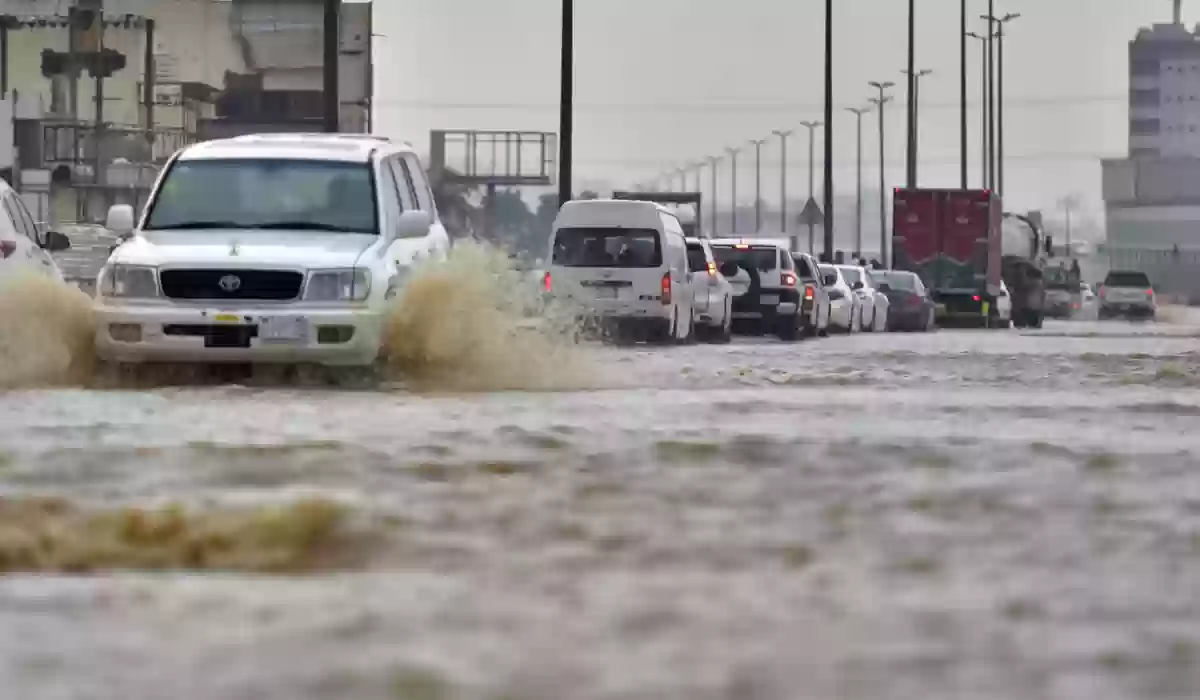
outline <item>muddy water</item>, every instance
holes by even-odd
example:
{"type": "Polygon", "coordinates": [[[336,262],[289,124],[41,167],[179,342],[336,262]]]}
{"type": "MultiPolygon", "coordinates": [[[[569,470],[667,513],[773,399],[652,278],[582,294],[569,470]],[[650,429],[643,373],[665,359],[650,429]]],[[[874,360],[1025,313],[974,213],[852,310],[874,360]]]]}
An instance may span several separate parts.
{"type": "MultiPolygon", "coordinates": [[[[317,495],[340,502],[378,537],[358,563],[299,578],[211,572],[86,576],[13,574],[0,579],[0,682],[10,697],[130,699],[503,698],[800,698],[1111,699],[1200,697],[1200,324],[1182,312],[1170,324],[1055,323],[1038,333],[953,331],[839,338],[793,345],[764,341],[658,350],[588,350],[585,365],[598,390],[488,392],[333,391],[278,387],[165,387],[149,390],[32,389],[0,394],[0,492],[61,498],[96,510],[175,503],[197,510],[286,502],[317,495]]],[[[515,384],[521,365],[498,364],[515,384]]]]}

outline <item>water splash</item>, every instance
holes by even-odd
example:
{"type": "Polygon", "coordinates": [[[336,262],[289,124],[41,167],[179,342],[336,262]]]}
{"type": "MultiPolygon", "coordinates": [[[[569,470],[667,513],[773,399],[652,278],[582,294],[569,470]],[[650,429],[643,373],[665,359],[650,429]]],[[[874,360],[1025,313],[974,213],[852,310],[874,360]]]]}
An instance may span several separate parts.
{"type": "Polygon", "coordinates": [[[76,384],[86,381],[94,371],[93,338],[93,321],[91,299],[76,287],[37,274],[21,274],[0,282],[0,389],[76,384]]]}

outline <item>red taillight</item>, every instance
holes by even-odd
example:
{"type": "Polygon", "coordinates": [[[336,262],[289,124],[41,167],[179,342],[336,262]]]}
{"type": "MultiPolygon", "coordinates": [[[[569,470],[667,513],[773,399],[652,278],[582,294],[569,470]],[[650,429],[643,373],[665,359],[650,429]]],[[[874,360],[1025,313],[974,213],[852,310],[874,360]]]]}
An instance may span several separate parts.
{"type": "Polygon", "coordinates": [[[907,301],[908,305],[912,307],[919,307],[921,304],[921,298],[917,296],[908,296],[907,301]]]}
{"type": "Polygon", "coordinates": [[[672,292],[671,290],[672,284],[670,272],[666,272],[661,279],[661,300],[663,305],[670,305],[672,302],[672,292]]]}
{"type": "Polygon", "coordinates": [[[795,275],[788,272],[784,272],[781,276],[781,281],[783,286],[791,287],[796,285],[797,279],[795,275]]]}
{"type": "Polygon", "coordinates": [[[981,300],[981,296],[977,295],[975,295],[971,298],[976,302],[980,302],[981,300]]]}
{"type": "Polygon", "coordinates": [[[545,272],[543,277],[542,284],[544,292],[548,293],[552,291],[552,278],[551,274],[548,270],[547,272],[545,272]]]}
{"type": "Polygon", "coordinates": [[[810,285],[805,287],[805,293],[804,297],[807,302],[813,300],[815,293],[814,287],[810,285]]]}
{"type": "Polygon", "coordinates": [[[0,259],[8,259],[16,250],[16,243],[13,241],[0,240],[0,259]]]}
{"type": "Polygon", "coordinates": [[[1098,290],[1098,294],[1100,297],[1104,297],[1106,293],[1106,287],[1103,285],[1101,285],[1098,290]]]}
{"type": "Polygon", "coordinates": [[[1145,294],[1149,297],[1152,297],[1154,294],[1153,289],[1147,289],[1145,294]]]}

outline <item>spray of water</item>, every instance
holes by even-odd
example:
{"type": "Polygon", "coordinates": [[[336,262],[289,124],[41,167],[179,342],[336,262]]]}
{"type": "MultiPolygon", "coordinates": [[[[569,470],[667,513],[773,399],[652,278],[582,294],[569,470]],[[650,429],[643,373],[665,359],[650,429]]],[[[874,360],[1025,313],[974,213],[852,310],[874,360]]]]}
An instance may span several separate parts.
{"type": "Polygon", "coordinates": [[[465,244],[454,247],[447,261],[419,266],[395,300],[385,326],[385,357],[389,374],[424,389],[467,391],[510,390],[558,390],[594,388],[598,378],[585,350],[576,344],[574,317],[542,303],[536,281],[515,269],[504,254],[482,245],[465,244]]]}
{"type": "Polygon", "coordinates": [[[0,281],[0,389],[77,384],[88,380],[94,369],[93,346],[93,324],[90,298],[77,288],[43,276],[34,274],[20,274],[0,281]]]}

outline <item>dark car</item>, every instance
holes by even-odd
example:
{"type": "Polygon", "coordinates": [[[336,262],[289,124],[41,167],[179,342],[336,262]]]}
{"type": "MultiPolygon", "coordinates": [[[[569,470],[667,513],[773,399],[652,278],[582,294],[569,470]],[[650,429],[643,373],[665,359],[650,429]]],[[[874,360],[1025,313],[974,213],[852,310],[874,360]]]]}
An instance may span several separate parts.
{"type": "Polygon", "coordinates": [[[889,270],[872,271],[872,276],[889,300],[888,323],[888,331],[918,331],[927,332],[935,329],[935,304],[919,276],[912,272],[889,270]]]}

